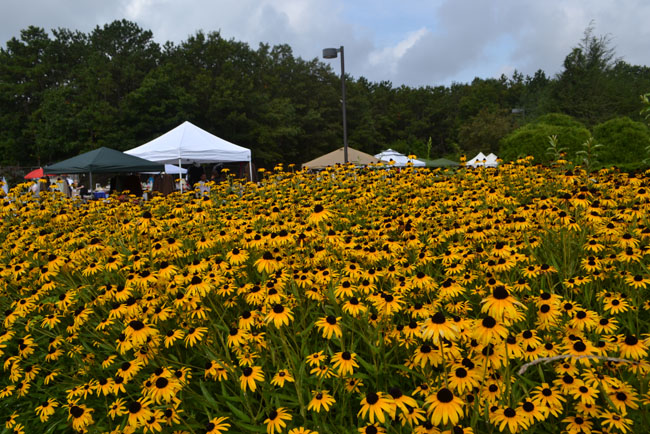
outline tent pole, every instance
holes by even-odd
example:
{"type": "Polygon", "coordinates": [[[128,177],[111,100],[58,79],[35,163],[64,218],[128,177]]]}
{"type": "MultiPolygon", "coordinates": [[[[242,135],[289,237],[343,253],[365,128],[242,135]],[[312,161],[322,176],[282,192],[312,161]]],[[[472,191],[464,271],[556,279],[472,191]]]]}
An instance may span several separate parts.
{"type": "Polygon", "coordinates": [[[89,175],[90,186],[89,190],[92,194],[93,191],[93,184],[92,177],[92,173],[90,170],[89,175]]]}
{"type": "MultiPolygon", "coordinates": [[[[179,170],[179,179],[180,189],[181,195],[183,192],[183,184],[182,171],[183,170],[179,170]]],[[[178,165],[180,169],[182,169],[180,155],[178,161],[179,161],[178,165]]]]}
{"type": "Polygon", "coordinates": [[[250,182],[254,182],[253,179],[252,162],[252,158],[249,158],[249,168],[250,178],[250,182]]]}

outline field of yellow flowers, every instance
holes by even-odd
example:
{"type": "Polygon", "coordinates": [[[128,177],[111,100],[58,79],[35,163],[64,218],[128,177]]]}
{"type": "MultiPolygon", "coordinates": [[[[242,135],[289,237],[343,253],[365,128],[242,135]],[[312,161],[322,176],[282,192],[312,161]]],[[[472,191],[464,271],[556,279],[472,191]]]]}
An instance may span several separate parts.
{"type": "Polygon", "coordinates": [[[1,322],[0,430],[24,433],[89,432],[256,433],[519,433],[642,433],[647,426],[649,318],[650,190],[647,177],[605,170],[587,175],[581,168],[533,166],[529,159],[495,169],[405,170],[335,168],[316,174],[275,170],[264,173],[260,184],[231,181],[214,186],[208,197],[177,193],[143,202],[111,200],[83,203],[49,194],[34,199],[23,184],[4,197],[0,206],[1,322]]]}

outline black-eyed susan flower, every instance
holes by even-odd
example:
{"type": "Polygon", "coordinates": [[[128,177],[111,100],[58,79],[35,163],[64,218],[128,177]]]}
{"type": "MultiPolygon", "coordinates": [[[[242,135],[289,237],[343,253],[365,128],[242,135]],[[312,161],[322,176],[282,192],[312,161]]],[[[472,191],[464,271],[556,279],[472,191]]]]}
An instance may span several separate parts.
{"type": "Polygon", "coordinates": [[[344,303],[341,309],[346,313],[354,317],[358,317],[362,314],[367,311],[368,308],[356,297],[352,297],[344,303]]]}
{"type": "Polygon", "coordinates": [[[518,303],[508,290],[505,285],[497,285],[492,290],[491,295],[482,300],[483,305],[481,310],[498,319],[503,319],[505,316],[510,317],[516,315],[516,303],[518,303]]]}
{"type": "Polygon", "coordinates": [[[628,274],[625,278],[625,282],[630,286],[635,289],[642,289],[647,287],[650,282],[650,279],[643,275],[639,274],[628,274]]]}
{"type": "Polygon", "coordinates": [[[286,421],[292,420],[292,416],[285,407],[279,407],[269,412],[266,419],[263,421],[266,426],[267,434],[273,434],[276,432],[280,433],[286,426],[286,421]]]}
{"type": "Polygon", "coordinates": [[[647,347],[643,341],[639,340],[636,336],[632,335],[627,335],[624,339],[619,340],[619,348],[621,357],[633,360],[639,360],[647,355],[647,347]]]}
{"type": "Polygon", "coordinates": [[[406,411],[399,414],[399,419],[402,426],[408,425],[411,427],[418,426],[422,423],[426,421],[426,412],[422,408],[416,407],[406,406],[406,411]]]}
{"type": "Polygon", "coordinates": [[[459,397],[455,396],[453,392],[447,388],[443,387],[435,393],[432,393],[425,398],[427,409],[431,422],[435,425],[448,424],[446,423],[456,424],[463,415],[463,402],[459,397]]]}
{"type": "Polygon", "coordinates": [[[532,395],[533,401],[536,405],[541,405],[547,408],[551,414],[555,416],[559,415],[564,404],[561,404],[567,400],[562,396],[558,390],[552,387],[547,383],[542,383],[540,386],[536,387],[532,395]]]}
{"type": "Polygon", "coordinates": [[[330,316],[320,318],[315,324],[322,333],[323,337],[330,340],[333,336],[337,338],[341,338],[342,334],[342,330],[340,324],[341,317],[336,317],[332,315],[328,315],[330,316]]]}
{"type": "Polygon", "coordinates": [[[289,430],[288,434],[318,434],[318,432],[317,431],[313,431],[304,427],[296,427],[298,428],[293,428],[289,430]]]}
{"type": "Polygon", "coordinates": [[[242,264],[247,261],[249,255],[247,251],[243,249],[240,249],[235,247],[226,254],[226,258],[230,264],[234,265],[238,265],[242,264]]]}
{"type": "Polygon", "coordinates": [[[528,427],[527,421],[517,410],[510,407],[500,408],[491,415],[495,425],[499,428],[499,431],[503,431],[507,427],[510,433],[516,433],[528,427]]]}
{"type": "Polygon", "coordinates": [[[312,398],[308,405],[308,410],[313,411],[320,412],[321,408],[326,412],[328,412],[330,408],[336,401],[332,395],[330,395],[328,390],[317,390],[312,392],[312,398]]]}
{"type": "Polygon", "coordinates": [[[307,222],[311,224],[317,224],[328,219],[332,217],[332,212],[327,209],[320,204],[316,204],[313,209],[312,213],[307,217],[307,222]]]}
{"type": "Polygon", "coordinates": [[[345,380],[345,388],[347,392],[352,393],[358,393],[360,392],[360,388],[363,387],[363,383],[361,379],[355,378],[349,378],[345,380]]]}
{"type": "Polygon", "coordinates": [[[332,368],[326,365],[322,365],[314,367],[310,370],[310,374],[315,375],[322,379],[325,379],[330,378],[336,375],[332,368]]]}
{"type": "Polygon", "coordinates": [[[139,320],[131,320],[124,331],[126,338],[131,340],[133,346],[137,346],[141,345],[152,335],[156,334],[156,330],[149,325],[139,320]]]}
{"type": "Polygon", "coordinates": [[[295,382],[295,379],[287,369],[282,369],[275,374],[271,381],[272,385],[280,387],[284,387],[286,381],[291,383],[295,382]]]}
{"type": "Polygon", "coordinates": [[[357,432],[361,434],[382,434],[386,433],[386,432],[385,428],[380,425],[376,423],[372,423],[367,425],[366,425],[357,429],[357,432]]]}
{"type": "Polygon", "coordinates": [[[440,348],[436,346],[432,347],[432,345],[424,344],[415,350],[413,357],[413,364],[422,368],[424,368],[428,363],[432,366],[438,366],[443,360],[440,348]]]}
{"type": "Polygon", "coordinates": [[[368,419],[372,423],[376,421],[383,423],[386,418],[384,413],[390,413],[392,403],[392,399],[384,394],[383,392],[368,392],[361,402],[361,408],[357,415],[364,419],[368,419]]]}
{"type": "Polygon", "coordinates": [[[222,434],[228,431],[230,424],[226,422],[228,419],[228,417],[216,417],[211,419],[209,423],[205,426],[205,434],[222,434]]]}
{"type": "Polygon", "coordinates": [[[569,434],[590,433],[593,425],[589,418],[578,416],[570,416],[563,419],[563,422],[567,424],[566,430],[569,434]]]}
{"type": "Polygon", "coordinates": [[[319,366],[327,360],[327,357],[322,350],[315,353],[311,354],[306,357],[306,361],[309,365],[310,366],[319,366]]]}
{"type": "Polygon", "coordinates": [[[39,418],[41,422],[46,422],[49,418],[55,411],[59,404],[54,398],[49,398],[41,404],[35,408],[35,412],[39,418]]]}
{"type": "Polygon", "coordinates": [[[89,408],[84,404],[71,403],[68,408],[68,416],[67,420],[71,422],[72,426],[75,431],[84,431],[88,426],[93,424],[94,422],[92,415],[95,409],[89,408]]]}
{"type": "Polygon", "coordinates": [[[128,414],[128,425],[135,428],[140,426],[144,424],[153,414],[151,407],[152,402],[147,398],[142,398],[142,397],[137,400],[133,400],[128,403],[126,407],[128,414]]]}
{"type": "Polygon", "coordinates": [[[612,390],[608,395],[610,400],[621,414],[625,414],[629,412],[630,409],[634,410],[638,409],[638,397],[635,392],[628,387],[623,387],[616,389],[612,390]]]}
{"type": "Polygon", "coordinates": [[[421,334],[423,339],[432,340],[436,345],[442,339],[452,340],[456,338],[458,334],[458,328],[454,323],[448,320],[442,312],[439,311],[423,321],[421,334]]]}
{"type": "Polygon", "coordinates": [[[391,387],[388,392],[392,400],[392,407],[390,413],[392,418],[395,418],[396,414],[396,409],[400,409],[401,413],[406,414],[410,414],[412,409],[418,407],[417,401],[411,397],[407,395],[403,394],[402,390],[398,387],[391,387]]]}
{"type": "Polygon", "coordinates": [[[250,337],[249,333],[246,330],[239,328],[234,327],[229,330],[227,341],[227,345],[230,347],[239,347],[246,343],[250,337]]]}
{"type": "Polygon", "coordinates": [[[266,317],[266,322],[272,322],[276,328],[280,328],[284,325],[288,325],[293,319],[293,315],[292,310],[278,303],[273,305],[266,317]]]}
{"type": "Polygon", "coordinates": [[[161,376],[154,380],[148,390],[148,394],[157,405],[163,402],[170,403],[177,393],[181,388],[180,382],[170,374],[171,375],[161,376]]]}
{"type": "Polygon", "coordinates": [[[132,361],[126,361],[121,364],[119,369],[116,374],[123,378],[127,382],[132,378],[139,372],[142,367],[142,362],[136,359],[132,361]]]}
{"type": "Polygon", "coordinates": [[[169,330],[166,334],[165,332],[164,343],[165,348],[169,348],[171,346],[178,340],[183,339],[183,338],[185,334],[182,330],[178,329],[174,330],[169,330]]]}
{"type": "Polygon", "coordinates": [[[538,421],[540,422],[545,420],[548,416],[549,413],[546,407],[541,405],[536,404],[535,402],[527,399],[524,399],[521,403],[519,409],[519,413],[522,418],[526,419],[526,424],[529,426],[538,421]]]}
{"type": "Polygon", "coordinates": [[[255,266],[260,273],[264,273],[271,274],[278,270],[281,266],[280,262],[277,259],[270,251],[266,251],[260,258],[255,261],[255,266]]]}
{"type": "Polygon", "coordinates": [[[247,366],[242,369],[242,374],[239,378],[240,382],[240,386],[243,391],[250,389],[251,391],[255,391],[257,387],[256,382],[260,382],[264,381],[264,373],[261,367],[257,366],[247,366]]]}
{"type": "Polygon", "coordinates": [[[616,429],[622,433],[628,432],[633,422],[631,419],[624,417],[624,415],[617,414],[613,412],[607,411],[603,411],[599,417],[603,426],[609,429],[616,429]]]}
{"type": "MultiPolygon", "coordinates": [[[[577,382],[573,382],[569,388],[568,386],[568,392],[572,394],[575,399],[579,399],[582,403],[587,404],[595,404],[599,393],[597,388],[584,384],[577,382]]],[[[569,378],[568,374],[564,374],[569,378]]]]}
{"type": "Polygon", "coordinates": [[[347,376],[353,374],[354,368],[358,368],[359,366],[356,361],[357,353],[351,353],[347,351],[337,352],[331,359],[332,364],[333,362],[333,367],[337,372],[339,376],[347,376]]]}
{"type": "Polygon", "coordinates": [[[473,337],[479,342],[484,344],[500,342],[507,337],[508,330],[494,318],[488,315],[481,320],[477,320],[474,329],[473,337]]]}
{"type": "Polygon", "coordinates": [[[451,388],[461,394],[466,391],[470,391],[475,387],[479,386],[480,373],[474,369],[470,369],[466,366],[461,365],[451,369],[448,378],[448,383],[451,388]]]}
{"type": "Polygon", "coordinates": [[[128,411],[126,408],[126,401],[122,398],[118,398],[109,406],[108,413],[111,419],[115,419],[117,417],[125,415],[128,411]]]}
{"type": "Polygon", "coordinates": [[[184,338],[185,347],[192,347],[198,342],[202,341],[203,337],[208,331],[207,327],[190,327],[187,331],[187,333],[184,338]]]}

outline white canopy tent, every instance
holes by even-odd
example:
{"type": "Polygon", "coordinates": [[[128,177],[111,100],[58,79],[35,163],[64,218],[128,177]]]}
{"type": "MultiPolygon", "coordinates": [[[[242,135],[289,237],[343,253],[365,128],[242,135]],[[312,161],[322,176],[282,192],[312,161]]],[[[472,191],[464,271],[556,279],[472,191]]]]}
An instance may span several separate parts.
{"type": "Polygon", "coordinates": [[[375,155],[375,158],[385,162],[390,162],[391,160],[395,162],[394,166],[399,167],[405,167],[410,161],[414,167],[423,167],[427,164],[425,162],[415,159],[410,159],[405,155],[391,149],[389,149],[375,155]]]}
{"type": "Polygon", "coordinates": [[[494,168],[498,167],[498,158],[495,154],[491,153],[486,156],[485,168],[486,167],[494,167],[494,168]]]}
{"type": "MultiPolygon", "coordinates": [[[[164,167],[164,172],[167,174],[185,174],[187,173],[187,169],[182,169],[184,168],[175,165],[169,164],[165,164],[164,167]]],[[[156,174],[160,172],[158,172],[143,172],[146,174],[156,174]]]]}
{"type": "Polygon", "coordinates": [[[253,180],[250,149],[233,144],[214,135],[196,126],[187,121],[177,127],[149,142],[124,153],[139,157],[153,162],[177,164],[180,168],[182,164],[228,162],[249,162],[250,179],[253,180]]]}
{"type": "Polygon", "coordinates": [[[495,154],[491,153],[486,156],[480,151],[475,157],[468,161],[467,160],[466,166],[475,168],[479,167],[494,168],[498,167],[498,158],[495,154]]]}

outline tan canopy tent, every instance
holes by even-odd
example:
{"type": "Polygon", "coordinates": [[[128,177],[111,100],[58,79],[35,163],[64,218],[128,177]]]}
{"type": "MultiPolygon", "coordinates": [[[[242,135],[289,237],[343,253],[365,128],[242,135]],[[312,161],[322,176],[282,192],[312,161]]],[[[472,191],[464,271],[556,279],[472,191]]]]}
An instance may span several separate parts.
{"type": "MultiPolygon", "coordinates": [[[[341,148],[319,157],[311,161],[302,164],[303,168],[307,167],[311,169],[321,169],[338,164],[344,164],[344,149],[342,146],[341,148]]],[[[380,160],[370,155],[355,149],[348,147],[348,162],[357,166],[362,166],[379,163],[380,160]]]]}

